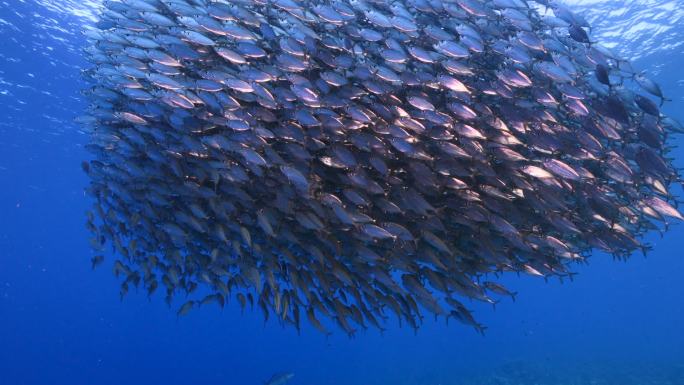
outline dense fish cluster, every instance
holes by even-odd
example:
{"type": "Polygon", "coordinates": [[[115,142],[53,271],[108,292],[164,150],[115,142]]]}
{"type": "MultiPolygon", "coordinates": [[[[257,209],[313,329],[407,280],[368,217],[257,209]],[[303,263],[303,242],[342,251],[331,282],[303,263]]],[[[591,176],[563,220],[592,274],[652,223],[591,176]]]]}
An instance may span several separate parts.
{"type": "Polygon", "coordinates": [[[659,112],[663,95],[657,85],[591,39],[587,22],[561,6],[538,0],[234,0],[107,0],[96,29],[85,32],[93,44],[86,50],[93,67],[85,72],[93,85],[86,92],[92,104],[88,115],[81,118],[91,135],[92,160],[83,164],[96,205],[88,220],[93,246],[101,251],[109,241],[121,258],[114,265],[115,273],[123,277],[122,295],[141,282],[151,295],[161,283],[170,302],[178,292],[192,296],[179,310],[181,315],[210,302],[222,305],[230,298],[298,328],[304,317],[325,334],[333,321],[348,334],[371,325],[382,329],[390,317],[418,328],[425,313],[452,318],[482,330],[462,300],[473,299],[492,303],[513,293],[491,279],[506,271],[543,276],[569,276],[569,265],[598,249],[622,258],[645,248],[640,236],[673,218],[682,219],[667,189],[680,178],[666,155],[668,133],[683,128],[659,112]]]}

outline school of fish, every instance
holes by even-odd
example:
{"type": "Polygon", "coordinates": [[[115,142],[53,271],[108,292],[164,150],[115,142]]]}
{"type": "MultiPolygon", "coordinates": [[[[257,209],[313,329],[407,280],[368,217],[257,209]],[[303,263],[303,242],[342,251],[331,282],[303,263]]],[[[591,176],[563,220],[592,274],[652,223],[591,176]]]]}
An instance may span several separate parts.
{"type": "Polygon", "coordinates": [[[621,259],[648,248],[641,237],[650,230],[663,231],[671,221],[683,219],[669,190],[681,180],[668,155],[668,136],[684,128],[659,110],[666,99],[658,85],[609,50],[592,41],[589,23],[557,3],[541,0],[105,0],[99,23],[84,32],[90,43],[85,52],[92,66],[84,71],[90,110],[78,119],[89,132],[92,159],[83,163],[94,204],[87,221],[96,255],[92,265],[101,263],[108,243],[117,257],[113,271],[122,278],[121,295],[142,284],[151,296],[161,286],[170,305],[181,296],[180,315],[213,303],[222,307],[230,299],[299,329],[304,319],[327,335],[335,324],[347,334],[370,326],[384,329],[391,318],[417,329],[427,314],[454,319],[484,331],[464,302],[471,299],[492,303],[514,293],[495,281],[501,272],[517,272],[546,277],[572,277],[571,267],[599,249],[621,259]]]}

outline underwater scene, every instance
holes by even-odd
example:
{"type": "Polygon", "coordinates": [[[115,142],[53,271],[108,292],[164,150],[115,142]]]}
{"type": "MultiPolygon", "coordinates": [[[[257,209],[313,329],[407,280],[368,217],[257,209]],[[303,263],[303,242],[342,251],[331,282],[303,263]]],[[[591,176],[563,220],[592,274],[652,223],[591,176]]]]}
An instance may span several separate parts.
{"type": "Polygon", "coordinates": [[[417,385],[684,385],[684,217],[681,212],[684,118],[684,1],[673,0],[0,0],[0,285],[0,385],[64,384],[417,385]]]}

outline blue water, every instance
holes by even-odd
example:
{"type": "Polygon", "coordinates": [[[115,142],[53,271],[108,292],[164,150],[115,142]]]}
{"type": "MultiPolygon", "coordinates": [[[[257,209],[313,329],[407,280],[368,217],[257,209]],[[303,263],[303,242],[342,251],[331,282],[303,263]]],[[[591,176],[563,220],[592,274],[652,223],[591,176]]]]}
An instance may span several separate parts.
{"type": "MultiPolygon", "coordinates": [[[[578,266],[574,282],[507,276],[504,283],[519,293],[515,302],[506,299],[495,307],[472,303],[477,319],[489,327],[485,337],[462,325],[427,320],[418,332],[393,325],[383,333],[370,329],[351,339],[338,332],[327,338],[306,325],[300,333],[272,322],[264,325],[260,315],[247,309],[243,315],[234,301],[223,309],[203,309],[179,320],[158,295],[150,301],[142,290],[119,301],[119,283],[111,273],[111,259],[93,272],[84,215],[90,204],[83,191],[88,182],[79,165],[89,156],[82,146],[88,139],[71,120],[84,109],[79,69],[87,66],[79,52],[85,43],[78,30],[89,21],[90,4],[66,1],[0,0],[0,385],[41,384],[206,384],[260,384],[275,372],[295,372],[291,385],[390,384],[394,385],[507,384],[620,384],[684,384],[684,225],[674,225],[664,237],[653,233],[649,238],[655,248],[646,258],[637,254],[627,262],[617,262],[605,254],[594,254],[588,265],[578,266]]],[[[648,48],[625,41],[619,48],[637,58],[635,67],[649,70],[674,102],[667,104],[665,112],[684,121],[684,47],[664,42],[683,41],[684,25],[669,24],[642,32],[654,35],[648,48]]],[[[654,5],[684,7],[681,1],[624,2],[625,12],[616,11],[601,23],[614,29],[623,21],[624,30],[636,35],[635,20],[648,24],[654,5]]],[[[684,166],[684,151],[680,147],[672,152],[676,165],[684,166]]]]}

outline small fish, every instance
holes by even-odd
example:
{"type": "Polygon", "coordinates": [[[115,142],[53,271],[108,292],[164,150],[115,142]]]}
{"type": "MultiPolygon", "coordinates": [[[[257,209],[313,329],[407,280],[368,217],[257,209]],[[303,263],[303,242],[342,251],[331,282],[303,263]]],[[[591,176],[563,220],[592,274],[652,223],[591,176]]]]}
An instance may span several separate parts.
{"type": "Polygon", "coordinates": [[[264,385],[283,385],[287,383],[294,377],[294,373],[277,373],[279,374],[274,374],[271,378],[264,382],[264,385]]]}
{"type": "Polygon", "coordinates": [[[643,73],[639,73],[634,76],[634,80],[646,91],[655,96],[661,99],[661,107],[665,101],[672,101],[669,99],[665,98],[661,89],[659,85],[655,82],[649,78],[643,73]]]}
{"type": "Polygon", "coordinates": [[[92,256],[91,261],[92,269],[94,269],[101,264],[104,260],[104,256],[100,255],[97,255],[93,257],[92,256]]]}
{"type": "Polygon", "coordinates": [[[183,304],[179,309],[177,313],[178,316],[184,316],[188,314],[196,305],[196,301],[190,300],[183,304]]]}

